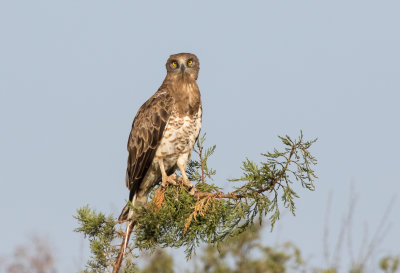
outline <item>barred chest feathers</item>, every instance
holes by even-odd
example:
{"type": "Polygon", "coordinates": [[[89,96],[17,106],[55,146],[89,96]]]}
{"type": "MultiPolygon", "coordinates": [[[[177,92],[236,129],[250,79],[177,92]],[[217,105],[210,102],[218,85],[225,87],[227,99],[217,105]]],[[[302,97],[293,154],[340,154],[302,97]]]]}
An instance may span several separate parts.
{"type": "Polygon", "coordinates": [[[201,126],[202,109],[199,106],[198,112],[192,116],[187,115],[185,116],[181,116],[175,111],[172,112],[167,124],[160,144],[156,151],[155,158],[158,159],[164,159],[165,169],[169,170],[175,166],[178,159],[184,160],[186,162],[190,157],[196,140],[200,132],[201,126]]]}

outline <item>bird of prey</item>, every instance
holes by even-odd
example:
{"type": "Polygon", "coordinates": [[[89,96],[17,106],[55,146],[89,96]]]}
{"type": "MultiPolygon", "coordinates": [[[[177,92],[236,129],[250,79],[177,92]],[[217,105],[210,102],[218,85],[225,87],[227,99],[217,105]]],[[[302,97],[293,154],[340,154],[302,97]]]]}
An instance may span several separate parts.
{"type": "MultiPolygon", "coordinates": [[[[181,171],[183,183],[194,193],[194,187],[187,177],[186,172],[187,163],[190,157],[201,128],[202,110],[200,92],[196,81],[199,73],[199,60],[194,54],[186,53],[178,53],[170,56],[166,64],[167,74],[159,90],[141,106],[134,119],[127,146],[129,152],[126,175],[126,185],[130,191],[129,199],[134,207],[145,203],[152,188],[161,181],[164,187],[169,183],[175,183],[171,176],[177,168],[181,171]]],[[[119,221],[134,220],[134,211],[126,205],[119,217],[119,221]]]]}

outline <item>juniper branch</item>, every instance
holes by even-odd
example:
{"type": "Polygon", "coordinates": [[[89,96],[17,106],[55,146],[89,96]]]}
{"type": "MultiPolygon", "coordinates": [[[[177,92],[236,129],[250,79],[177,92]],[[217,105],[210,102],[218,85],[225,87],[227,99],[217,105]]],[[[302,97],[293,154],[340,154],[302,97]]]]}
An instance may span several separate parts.
{"type": "MultiPolygon", "coordinates": [[[[136,242],[139,248],[151,249],[156,246],[167,247],[179,247],[185,245],[188,259],[195,249],[199,242],[218,243],[227,236],[231,237],[241,233],[250,225],[254,223],[255,217],[258,216],[260,223],[265,215],[272,213],[270,219],[272,228],[280,214],[278,196],[282,190],[282,203],[294,214],[295,213],[294,198],[299,197],[290,185],[295,181],[300,181],[302,186],[310,190],[314,189],[313,181],[317,177],[311,167],[316,164],[316,159],[307,151],[316,140],[304,141],[302,133],[296,141],[287,136],[280,138],[286,147],[283,152],[278,152],[263,154],[268,160],[259,166],[247,159],[243,164],[244,174],[242,178],[229,180],[233,182],[247,182],[229,193],[224,192],[213,184],[203,183],[203,177],[212,177],[206,163],[209,154],[205,153],[204,157],[200,157],[201,162],[193,162],[188,172],[188,176],[193,178],[196,184],[197,191],[193,196],[189,195],[178,177],[176,186],[170,186],[164,194],[162,206],[155,214],[153,210],[146,209],[142,211],[136,231],[136,242]],[[212,200],[212,202],[204,202],[204,198],[212,200]]],[[[205,139],[201,138],[198,145],[200,151],[205,139]]]]}
{"type": "Polygon", "coordinates": [[[126,246],[127,256],[134,249],[146,249],[153,250],[158,247],[185,247],[187,258],[191,257],[200,242],[217,244],[223,241],[228,237],[234,237],[246,230],[249,226],[253,225],[257,216],[260,223],[267,214],[273,227],[280,214],[279,207],[281,203],[293,213],[295,213],[294,198],[298,197],[291,185],[295,182],[308,190],[313,190],[316,176],[312,168],[316,163],[316,159],[310,154],[309,149],[316,140],[304,141],[302,132],[299,138],[293,140],[287,136],[280,138],[285,147],[283,151],[275,150],[271,153],[261,154],[267,159],[258,165],[247,159],[242,164],[243,176],[229,181],[235,183],[243,183],[227,193],[220,188],[205,180],[211,180],[216,171],[208,167],[207,160],[215,150],[215,146],[207,149],[202,148],[205,141],[205,136],[198,139],[196,152],[199,156],[199,161],[191,161],[188,166],[187,174],[191,181],[195,183],[197,191],[194,195],[190,195],[181,178],[176,178],[177,185],[170,185],[164,189],[154,189],[150,197],[150,202],[139,208],[135,208],[138,216],[134,224],[130,223],[124,237],[118,232],[116,227],[117,223],[104,221],[104,215],[98,215],[99,219],[88,217],[88,207],[84,212],[78,211],[78,219],[82,227],[76,230],[89,236],[94,256],[87,266],[93,270],[85,272],[105,272],[106,268],[114,267],[113,272],[121,272],[128,273],[135,272],[131,257],[124,256],[126,246]],[[99,230],[99,225],[104,225],[113,230],[114,236],[102,237],[102,231],[93,233],[89,227],[94,226],[99,230]],[[120,248],[110,246],[112,240],[125,238],[120,248]],[[134,239],[129,242],[130,232],[134,232],[134,239]],[[107,255],[101,255],[107,250],[107,255]]]}
{"type": "MultiPolygon", "coordinates": [[[[195,198],[213,197],[218,198],[239,199],[245,198],[247,197],[243,194],[238,194],[245,186],[242,187],[232,192],[226,194],[222,192],[217,192],[213,193],[207,192],[196,192],[194,195],[195,198]]],[[[260,194],[264,192],[272,190],[277,183],[282,179],[290,163],[295,150],[299,144],[300,143],[295,143],[297,144],[293,145],[288,158],[287,158],[285,167],[284,168],[281,172],[279,176],[275,179],[267,186],[263,188],[257,190],[253,193],[260,194]]],[[[202,172],[204,171],[202,168],[202,172]]],[[[175,181],[178,182],[180,181],[175,181]]]]}

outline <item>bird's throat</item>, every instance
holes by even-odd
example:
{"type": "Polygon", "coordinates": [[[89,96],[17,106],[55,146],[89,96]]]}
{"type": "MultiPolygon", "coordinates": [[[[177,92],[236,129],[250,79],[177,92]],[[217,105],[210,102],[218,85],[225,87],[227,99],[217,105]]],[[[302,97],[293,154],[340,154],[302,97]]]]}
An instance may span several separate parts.
{"type": "Polygon", "coordinates": [[[190,77],[185,77],[181,80],[173,81],[171,88],[171,93],[174,98],[176,102],[177,108],[179,115],[191,115],[196,114],[198,110],[201,102],[199,89],[196,81],[190,77]]]}

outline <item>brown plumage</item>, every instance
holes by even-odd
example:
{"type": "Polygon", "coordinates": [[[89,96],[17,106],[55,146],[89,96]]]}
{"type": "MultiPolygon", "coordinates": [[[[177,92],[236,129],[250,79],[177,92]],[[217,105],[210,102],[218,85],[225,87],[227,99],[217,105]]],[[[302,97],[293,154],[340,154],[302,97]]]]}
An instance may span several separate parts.
{"type": "MultiPolygon", "coordinates": [[[[184,183],[188,186],[194,188],[188,179],[185,172],[187,163],[189,159],[200,130],[202,113],[200,93],[196,80],[199,72],[199,60],[194,54],[186,53],[179,54],[171,55],[166,64],[167,74],[161,86],[156,93],[141,106],[134,119],[127,146],[129,152],[126,176],[126,185],[130,191],[129,199],[134,206],[145,203],[150,190],[161,181],[164,187],[168,182],[175,183],[168,176],[174,173],[178,167],[181,172],[184,183]]],[[[135,213],[126,206],[120,215],[119,220],[132,220],[135,213]]]]}

